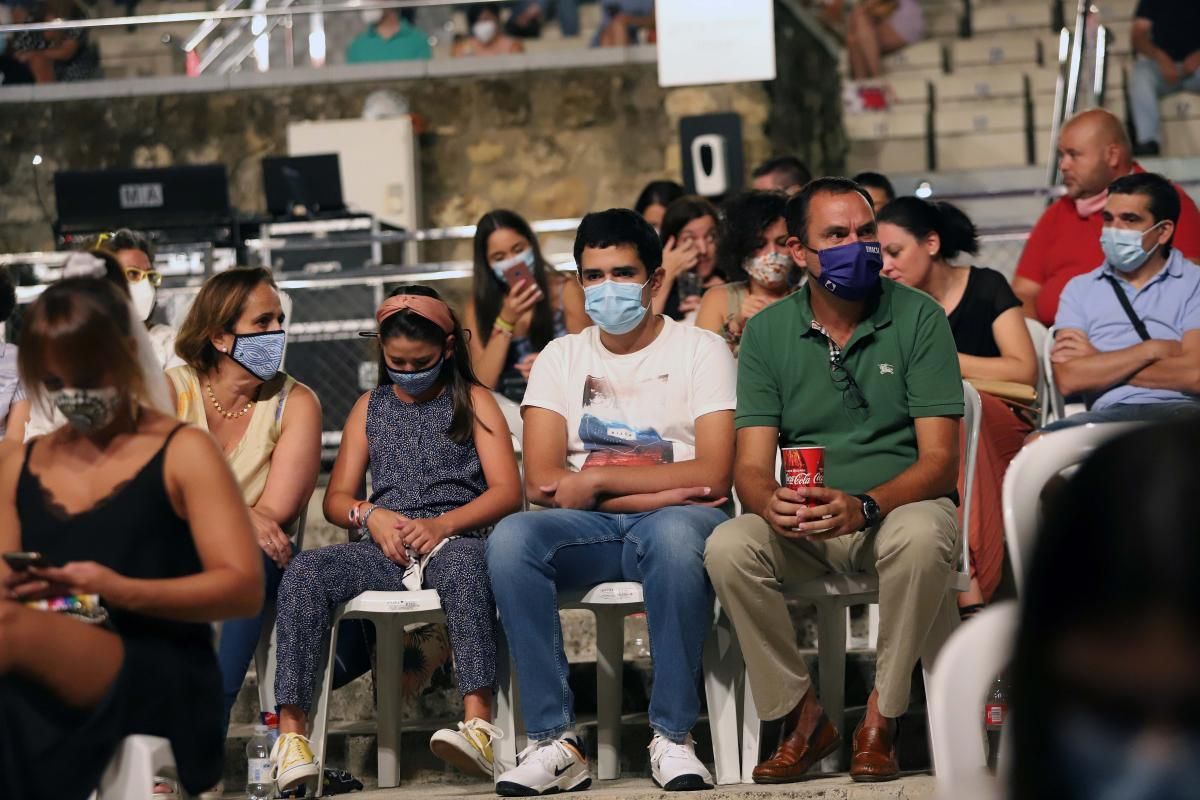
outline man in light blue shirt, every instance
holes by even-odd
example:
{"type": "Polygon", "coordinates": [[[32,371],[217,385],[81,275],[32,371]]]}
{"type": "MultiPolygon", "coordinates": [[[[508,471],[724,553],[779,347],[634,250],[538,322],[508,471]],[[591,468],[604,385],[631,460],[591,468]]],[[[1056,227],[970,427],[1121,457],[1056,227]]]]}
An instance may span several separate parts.
{"type": "Polygon", "coordinates": [[[1055,381],[1063,395],[1083,395],[1089,402],[1089,411],[1052,424],[1046,432],[1090,422],[1157,421],[1200,412],[1200,269],[1170,246],[1181,209],[1178,196],[1168,180],[1152,172],[1128,175],[1112,183],[1104,210],[1101,243],[1106,260],[1098,269],[1070,280],[1063,292],[1055,323],[1057,331],[1052,357],[1055,381]]]}

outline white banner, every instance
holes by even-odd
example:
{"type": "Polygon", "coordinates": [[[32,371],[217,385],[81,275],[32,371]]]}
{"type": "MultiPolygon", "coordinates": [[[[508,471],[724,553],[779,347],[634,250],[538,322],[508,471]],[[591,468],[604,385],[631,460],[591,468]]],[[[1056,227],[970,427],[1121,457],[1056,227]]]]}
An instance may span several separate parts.
{"type": "Polygon", "coordinates": [[[659,80],[662,87],[768,80],[776,78],[773,0],[656,0],[656,16],[659,80]]]}

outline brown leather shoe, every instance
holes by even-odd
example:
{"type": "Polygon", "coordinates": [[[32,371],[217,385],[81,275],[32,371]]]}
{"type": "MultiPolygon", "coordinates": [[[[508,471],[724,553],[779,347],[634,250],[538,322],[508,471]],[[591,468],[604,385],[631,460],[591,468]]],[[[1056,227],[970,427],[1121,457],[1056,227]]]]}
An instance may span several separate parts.
{"type": "MultiPolygon", "coordinates": [[[[754,783],[771,784],[796,782],[813,776],[806,775],[812,766],[839,749],[841,742],[839,733],[823,712],[811,736],[805,737],[794,724],[770,758],[757,766],[752,773],[754,783]]],[[[785,721],[785,725],[798,721],[800,705],[785,721]],[[798,719],[792,720],[793,715],[798,719]]]]}
{"type": "Polygon", "coordinates": [[[892,719],[887,726],[864,728],[861,722],[853,734],[853,753],[849,773],[854,782],[883,782],[897,779],[899,771],[896,744],[898,729],[896,721],[892,719]]]}

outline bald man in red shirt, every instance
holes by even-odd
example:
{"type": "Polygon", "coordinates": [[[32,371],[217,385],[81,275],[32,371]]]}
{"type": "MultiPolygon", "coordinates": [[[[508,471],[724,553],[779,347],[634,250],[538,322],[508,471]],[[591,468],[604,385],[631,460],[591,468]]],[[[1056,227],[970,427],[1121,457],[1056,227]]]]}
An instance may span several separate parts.
{"type": "MultiPolygon", "coordinates": [[[[1049,327],[1053,325],[1062,290],[1072,278],[1093,270],[1105,261],[1099,242],[1102,226],[1102,212],[1108,194],[1107,188],[1114,179],[1142,170],[1133,160],[1130,142],[1123,123],[1105,109],[1090,109],[1073,116],[1064,127],[1059,138],[1059,159],[1066,195],[1047,208],[1032,231],[1020,259],[1012,285],[1015,292],[1022,301],[1026,316],[1037,319],[1049,327]]],[[[1187,194],[1175,184],[1181,203],[1181,214],[1173,244],[1191,261],[1200,260],[1200,212],[1187,194]]]]}

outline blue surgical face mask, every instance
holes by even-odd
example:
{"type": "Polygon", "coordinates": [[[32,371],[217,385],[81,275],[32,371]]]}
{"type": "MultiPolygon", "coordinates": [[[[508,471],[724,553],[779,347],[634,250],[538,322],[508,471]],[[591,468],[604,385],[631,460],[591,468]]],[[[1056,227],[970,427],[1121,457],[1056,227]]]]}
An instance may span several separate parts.
{"type": "Polygon", "coordinates": [[[1148,251],[1144,249],[1142,244],[1144,236],[1163,223],[1161,222],[1144,231],[1106,227],[1102,229],[1100,241],[1107,263],[1121,273],[1132,273],[1144,264],[1158,247],[1158,242],[1148,251]]]}
{"type": "Polygon", "coordinates": [[[437,362],[424,370],[404,372],[387,368],[387,372],[390,378],[395,385],[410,396],[417,397],[423,395],[432,388],[439,378],[444,361],[442,357],[437,362]]]}
{"type": "Polygon", "coordinates": [[[642,305],[642,291],[649,282],[637,284],[609,280],[585,288],[585,311],[595,324],[603,331],[612,335],[622,335],[632,330],[640,323],[647,313],[647,307],[642,305]]]}
{"type": "Polygon", "coordinates": [[[281,330],[261,333],[236,335],[230,356],[234,361],[261,380],[266,381],[274,377],[279,371],[283,357],[287,333],[281,330]]]}
{"type": "Polygon", "coordinates": [[[839,298],[852,301],[864,298],[879,285],[882,266],[881,248],[878,242],[858,241],[817,251],[804,246],[818,255],[821,272],[819,276],[812,275],[829,292],[839,298]]]}
{"type": "Polygon", "coordinates": [[[1071,797],[1089,800],[1187,800],[1196,796],[1196,788],[1200,783],[1200,739],[1194,734],[1175,734],[1153,743],[1142,740],[1142,729],[1127,730],[1085,713],[1073,713],[1056,726],[1055,737],[1058,754],[1053,760],[1058,763],[1071,789],[1071,797]]]}
{"type": "Polygon", "coordinates": [[[535,265],[535,256],[532,248],[528,248],[517,255],[503,261],[494,263],[491,266],[495,275],[502,281],[507,283],[505,275],[509,269],[520,264],[524,264],[528,269],[532,271],[535,265]]]}

